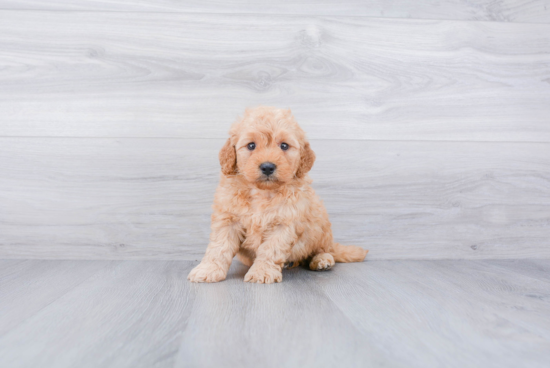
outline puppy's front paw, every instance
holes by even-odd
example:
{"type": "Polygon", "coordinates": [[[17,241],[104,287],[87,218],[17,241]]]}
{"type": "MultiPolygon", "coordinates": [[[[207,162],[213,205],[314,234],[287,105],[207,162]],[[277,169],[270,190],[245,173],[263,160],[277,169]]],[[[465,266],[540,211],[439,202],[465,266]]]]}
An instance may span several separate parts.
{"type": "Polygon", "coordinates": [[[214,263],[209,263],[202,262],[198,265],[189,273],[188,278],[191,282],[209,282],[207,283],[217,282],[225,280],[226,276],[226,272],[214,263]]]}
{"type": "Polygon", "coordinates": [[[282,282],[282,275],[280,267],[274,265],[270,265],[266,263],[254,263],[245,276],[244,281],[254,283],[266,283],[282,282]]]}

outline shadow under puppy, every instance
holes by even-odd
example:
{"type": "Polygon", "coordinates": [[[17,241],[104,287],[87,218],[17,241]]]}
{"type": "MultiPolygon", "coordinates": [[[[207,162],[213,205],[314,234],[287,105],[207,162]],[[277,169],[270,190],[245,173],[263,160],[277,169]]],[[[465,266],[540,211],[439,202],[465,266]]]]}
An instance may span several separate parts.
{"type": "Polygon", "coordinates": [[[328,270],[337,262],[362,262],[368,251],[356,246],[344,246],[334,242],[328,215],[324,206],[310,185],[312,181],[307,174],[316,158],[302,130],[295,120],[290,111],[268,107],[260,107],[246,110],[244,117],[232,125],[229,138],[219,153],[222,174],[214,199],[210,241],[203,259],[189,274],[188,279],[193,282],[216,282],[224,280],[234,256],[250,268],[243,281],[258,283],[282,282],[282,269],[286,265],[307,261],[311,270],[328,270]]]}

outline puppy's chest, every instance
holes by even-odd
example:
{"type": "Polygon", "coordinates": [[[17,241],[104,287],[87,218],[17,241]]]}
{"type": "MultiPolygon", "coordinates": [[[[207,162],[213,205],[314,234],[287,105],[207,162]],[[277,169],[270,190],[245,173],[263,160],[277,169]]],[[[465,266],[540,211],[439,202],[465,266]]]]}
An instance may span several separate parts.
{"type": "Polygon", "coordinates": [[[249,192],[248,203],[249,212],[258,213],[269,211],[276,211],[281,201],[277,194],[269,191],[262,191],[254,189],[249,192]]]}
{"type": "Polygon", "coordinates": [[[248,199],[248,205],[245,211],[240,215],[242,224],[247,230],[252,231],[266,230],[271,227],[279,224],[284,216],[285,210],[285,201],[274,193],[259,191],[252,191],[248,199]]]}

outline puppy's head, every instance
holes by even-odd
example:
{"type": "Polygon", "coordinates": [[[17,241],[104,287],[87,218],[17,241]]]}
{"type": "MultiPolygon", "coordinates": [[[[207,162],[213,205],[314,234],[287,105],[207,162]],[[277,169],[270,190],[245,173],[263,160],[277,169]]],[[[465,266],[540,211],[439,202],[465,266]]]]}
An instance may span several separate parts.
{"type": "Polygon", "coordinates": [[[230,137],[220,152],[219,156],[223,174],[228,176],[240,174],[249,182],[261,189],[272,189],[303,177],[312,167],[315,159],[315,155],[305,137],[305,133],[296,122],[290,111],[268,107],[259,107],[252,109],[247,109],[243,118],[236,122],[230,130],[230,137]]]}

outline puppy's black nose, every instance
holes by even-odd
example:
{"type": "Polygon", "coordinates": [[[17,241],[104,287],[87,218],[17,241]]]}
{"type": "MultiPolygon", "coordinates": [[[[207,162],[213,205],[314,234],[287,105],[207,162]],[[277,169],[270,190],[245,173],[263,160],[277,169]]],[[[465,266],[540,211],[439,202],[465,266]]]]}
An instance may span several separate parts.
{"type": "Polygon", "coordinates": [[[270,162],[265,162],[260,165],[260,169],[264,175],[268,176],[272,174],[275,170],[276,169],[276,165],[270,162]]]}

